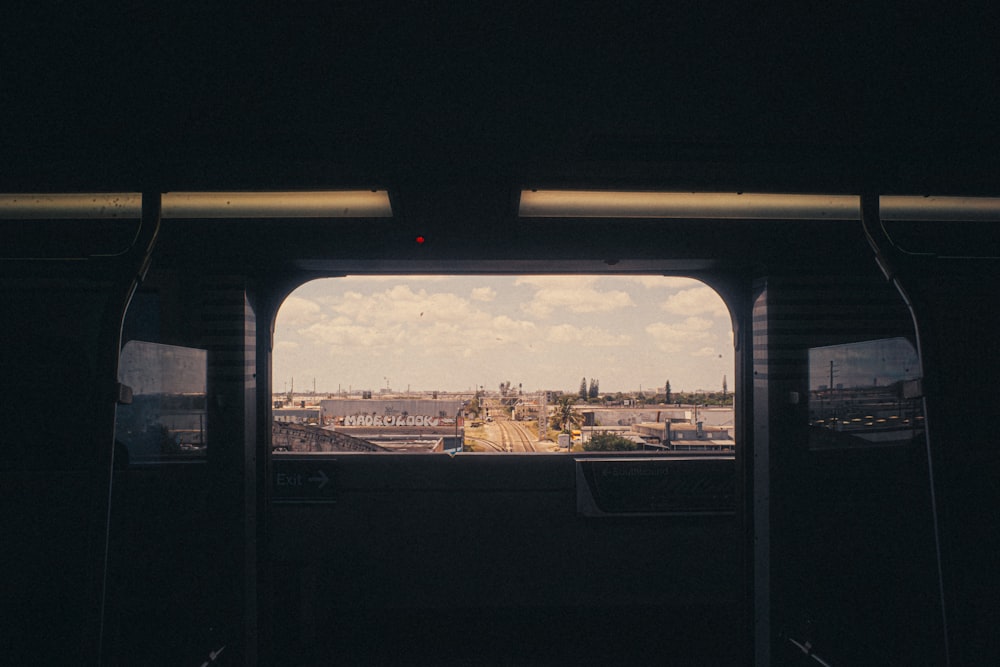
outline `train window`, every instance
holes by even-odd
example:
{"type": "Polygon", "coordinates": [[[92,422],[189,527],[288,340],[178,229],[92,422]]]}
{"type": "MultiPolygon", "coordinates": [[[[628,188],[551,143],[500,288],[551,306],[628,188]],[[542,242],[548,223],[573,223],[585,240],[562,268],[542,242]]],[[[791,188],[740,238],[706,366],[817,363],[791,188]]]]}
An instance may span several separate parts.
{"type": "Polygon", "coordinates": [[[923,434],[924,424],[921,400],[919,362],[913,345],[904,338],[892,338],[813,348],[809,349],[809,416],[811,449],[847,448],[907,444],[923,434]]]}
{"type": "Polygon", "coordinates": [[[200,459],[205,456],[207,444],[206,431],[206,393],[207,351],[199,349],[133,340],[123,346],[120,358],[119,381],[131,389],[132,402],[118,407],[116,418],[116,440],[127,447],[130,461],[141,462],[200,459]]]}
{"type": "Polygon", "coordinates": [[[351,276],[318,280],[303,285],[287,298],[276,316],[273,357],[272,450],[279,454],[287,452],[632,452],[653,455],[679,450],[688,453],[732,453],[735,445],[732,382],[734,363],[731,314],[716,292],[697,280],[676,277],[611,275],[440,275],[436,276],[351,276]]]}

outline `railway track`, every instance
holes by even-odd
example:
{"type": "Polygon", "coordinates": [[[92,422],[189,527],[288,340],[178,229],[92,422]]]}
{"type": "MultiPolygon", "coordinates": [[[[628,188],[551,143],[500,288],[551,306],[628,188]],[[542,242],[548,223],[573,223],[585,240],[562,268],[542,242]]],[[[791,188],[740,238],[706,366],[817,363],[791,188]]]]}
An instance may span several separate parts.
{"type": "Polygon", "coordinates": [[[505,451],[503,448],[502,444],[495,441],[483,438],[478,438],[468,437],[467,439],[476,443],[481,444],[490,449],[497,452],[501,452],[505,451]]]}
{"type": "Polygon", "coordinates": [[[522,425],[507,419],[497,419],[489,424],[487,434],[491,438],[486,438],[467,436],[468,440],[484,447],[487,451],[520,453],[537,451],[534,434],[522,425]]]}
{"type": "Polygon", "coordinates": [[[533,434],[532,434],[519,424],[506,420],[497,420],[497,424],[502,435],[502,444],[504,447],[504,451],[521,452],[532,452],[536,451],[533,434]]]}

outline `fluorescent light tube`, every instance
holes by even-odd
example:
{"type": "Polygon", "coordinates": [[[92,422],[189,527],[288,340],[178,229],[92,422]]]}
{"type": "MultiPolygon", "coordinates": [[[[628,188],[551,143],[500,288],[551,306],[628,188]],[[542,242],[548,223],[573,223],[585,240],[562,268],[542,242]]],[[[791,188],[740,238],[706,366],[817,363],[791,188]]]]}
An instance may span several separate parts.
{"type": "Polygon", "coordinates": [[[141,193],[27,193],[25,194],[0,194],[0,219],[49,219],[137,219],[141,217],[141,193]]]}
{"type": "Polygon", "coordinates": [[[906,196],[880,196],[880,218],[884,220],[905,221],[934,221],[957,222],[968,221],[993,222],[1000,221],[1000,198],[971,197],[906,196]]]}
{"type": "MultiPolygon", "coordinates": [[[[521,193],[519,212],[520,217],[742,219],[860,220],[860,197],[855,195],[655,192],[621,191],[525,190],[521,193]]],[[[880,200],[880,216],[882,220],[909,221],[1000,221],[1000,198],[881,195],[880,200]]]]}
{"type": "Polygon", "coordinates": [[[162,195],[161,214],[163,218],[333,218],[357,217],[366,218],[393,217],[387,190],[357,190],[352,191],[280,192],[169,192],[162,195]]]}
{"type": "Polygon", "coordinates": [[[828,195],[649,192],[542,190],[526,190],[521,193],[519,213],[521,217],[638,218],[711,218],[734,219],[812,219],[859,220],[859,197],[852,195],[828,195]]]}

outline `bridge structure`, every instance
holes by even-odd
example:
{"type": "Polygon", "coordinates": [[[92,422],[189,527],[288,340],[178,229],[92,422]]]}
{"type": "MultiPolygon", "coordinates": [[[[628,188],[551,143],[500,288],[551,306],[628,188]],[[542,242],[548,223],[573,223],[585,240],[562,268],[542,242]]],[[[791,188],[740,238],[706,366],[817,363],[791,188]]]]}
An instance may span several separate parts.
{"type": "Polygon", "coordinates": [[[354,452],[367,452],[388,451],[387,449],[366,440],[316,426],[272,421],[272,449],[279,451],[304,452],[333,452],[337,451],[354,452]]]}

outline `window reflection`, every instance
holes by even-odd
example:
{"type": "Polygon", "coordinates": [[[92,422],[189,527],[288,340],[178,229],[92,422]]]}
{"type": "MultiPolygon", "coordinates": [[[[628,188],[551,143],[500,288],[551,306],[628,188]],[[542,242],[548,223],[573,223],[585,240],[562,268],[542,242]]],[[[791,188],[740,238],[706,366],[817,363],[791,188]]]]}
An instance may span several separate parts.
{"type": "Polygon", "coordinates": [[[131,388],[133,395],[131,404],[118,406],[116,421],[116,439],[127,447],[131,461],[152,461],[168,459],[187,459],[204,457],[206,450],[206,392],[207,354],[205,350],[140,341],[129,341],[121,351],[119,381],[131,388]]]}
{"type": "Polygon", "coordinates": [[[920,397],[920,378],[918,357],[913,345],[903,337],[813,348],[809,349],[809,417],[811,449],[842,448],[907,444],[923,433],[924,419],[920,397]]]}

